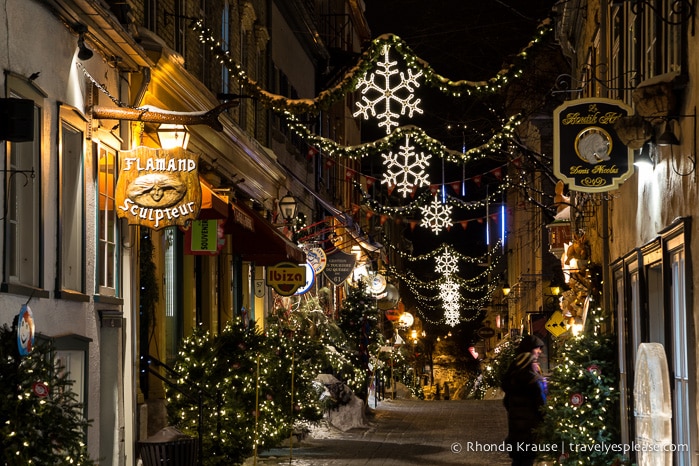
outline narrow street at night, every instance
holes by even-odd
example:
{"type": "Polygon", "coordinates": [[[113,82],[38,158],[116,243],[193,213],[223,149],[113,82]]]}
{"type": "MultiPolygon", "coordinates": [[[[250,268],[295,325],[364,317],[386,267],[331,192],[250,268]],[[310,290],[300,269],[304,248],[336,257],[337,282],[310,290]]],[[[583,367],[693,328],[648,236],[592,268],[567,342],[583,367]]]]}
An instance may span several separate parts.
{"type": "MultiPolygon", "coordinates": [[[[505,437],[507,428],[506,413],[500,400],[452,400],[448,401],[398,400],[387,400],[380,403],[367,423],[367,428],[353,429],[347,432],[325,428],[318,429],[293,449],[277,449],[261,452],[256,464],[272,465],[281,464],[324,466],[335,465],[353,466],[364,465],[380,465],[385,466],[419,464],[435,466],[444,465],[485,465],[502,466],[511,464],[507,454],[493,450],[492,446],[501,445],[505,437]]],[[[253,465],[255,460],[249,459],[245,466],[253,465]]]]}

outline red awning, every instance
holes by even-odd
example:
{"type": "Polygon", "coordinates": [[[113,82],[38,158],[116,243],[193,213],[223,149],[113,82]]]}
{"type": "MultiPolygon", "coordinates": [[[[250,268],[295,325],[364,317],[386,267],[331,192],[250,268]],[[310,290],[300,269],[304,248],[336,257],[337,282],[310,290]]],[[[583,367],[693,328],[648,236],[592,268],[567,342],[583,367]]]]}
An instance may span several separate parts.
{"type": "Polygon", "coordinates": [[[275,227],[258,213],[249,207],[241,203],[229,204],[230,210],[224,229],[225,232],[232,235],[232,245],[233,253],[241,256],[244,261],[253,262],[258,265],[267,266],[274,265],[280,262],[288,261],[297,264],[303,264],[307,261],[305,253],[292,242],[277,231],[275,227]]]}
{"type": "Polygon", "coordinates": [[[222,219],[227,219],[229,212],[229,207],[227,197],[222,197],[215,193],[209,185],[202,181],[200,182],[202,193],[202,200],[200,212],[197,219],[203,220],[222,219]]]}

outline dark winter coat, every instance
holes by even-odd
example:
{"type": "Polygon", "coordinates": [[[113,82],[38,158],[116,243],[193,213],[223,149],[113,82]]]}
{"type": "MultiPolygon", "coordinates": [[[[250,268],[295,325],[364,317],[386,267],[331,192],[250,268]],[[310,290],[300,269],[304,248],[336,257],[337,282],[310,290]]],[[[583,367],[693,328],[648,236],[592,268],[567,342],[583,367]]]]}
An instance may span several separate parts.
{"type": "Polygon", "coordinates": [[[508,435],[507,442],[513,446],[509,456],[522,458],[535,457],[537,453],[531,453],[532,448],[527,449],[522,447],[527,444],[537,444],[534,431],[539,425],[543,418],[542,408],[545,403],[545,395],[543,389],[542,378],[533,366],[533,358],[531,353],[526,352],[518,354],[503,377],[502,388],[505,394],[503,401],[508,417],[508,435]]]}

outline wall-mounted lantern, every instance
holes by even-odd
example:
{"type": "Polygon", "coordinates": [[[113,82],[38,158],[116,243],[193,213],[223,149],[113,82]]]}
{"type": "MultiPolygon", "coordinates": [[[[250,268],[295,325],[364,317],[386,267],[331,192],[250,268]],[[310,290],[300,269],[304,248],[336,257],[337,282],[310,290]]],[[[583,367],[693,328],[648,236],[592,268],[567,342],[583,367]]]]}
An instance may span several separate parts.
{"type": "Polygon", "coordinates": [[[285,222],[289,222],[293,220],[296,216],[297,209],[298,203],[294,196],[288,191],[287,194],[279,200],[279,207],[280,213],[285,222]]]}
{"type": "Polygon", "coordinates": [[[184,125],[177,124],[163,123],[158,127],[157,131],[160,147],[166,150],[180,147],[186,150],[189,140],[189,133],[184,125]]]}

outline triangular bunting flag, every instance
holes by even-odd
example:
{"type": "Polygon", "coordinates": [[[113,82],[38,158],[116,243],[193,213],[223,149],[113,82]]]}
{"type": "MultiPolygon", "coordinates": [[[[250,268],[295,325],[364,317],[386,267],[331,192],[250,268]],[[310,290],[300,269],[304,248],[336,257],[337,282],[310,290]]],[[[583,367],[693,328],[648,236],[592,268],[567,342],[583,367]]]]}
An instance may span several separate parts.
{"type": "Polygon", "coordinates": [[[450,183],[450,185],[457,195],[460,194],[461,181],[457,181],[455,182],[450,183]]]}
{"type": "Polygon", "coordinates": [[[346,171],[345,180],[347,181],[351,180],[354,176],[356,172],[353,170],[349,168],[347,168],[346,171]]]}
{"type": "Polygon", "coordinates": [[[315,155],[319,153],[319,150],[312,146],[309,146],[307,153],[307,160],[312,160],[315,156],[315,155]]]}
{"type": "Polygon", "coordinates": [[[409,221],[411,231],[413,231],[417,225],[418,222],[414,220],[410,220],[412,221],[409,221]]]}
{"type": "Polygon", "coordinates": [[[433,195],[436,195],[439,191],[439,185],[430,185],[430,190],[433,195]]]}
{"type": "Polygon", "coordinates": [[[499,167],[494,169],[490,172],[499,180],[503,179],[502,178],[502,167],[499,167]]]}
{"type": "Polygon", "coordinates": [[[388,216],[384,214],[383,213],[380,217],[380,225],[383,225],[386,221],[388,218],[388,216]]]}
{"type": "Polygon", "coordinates": [[[366,179],[366,183],[367,189],[371,188],[376,181],[378,179],[371,177],[367,176],[366,179]]]}
{"type": "Polygon", "coordinates": [[[397,185],[390,184],[392,185],[388,185],[387,189],[388,191],[388,195],[390,196],[394,190],[396,186],[397,185]]]}
{"type": "Polygon", "coordinates": [[[460,224],[463,229],[466,230],[469,222],[468,220],[463,220],[458,222],[460,223],[460,224]]]}
{"type": "Polygon", "coordinates": [[[522,161],[521,157],[518,157],[512,160],[512,164],[517,168],[521,168],[522,166],[522,161]]]}
{"type": "Polygon", "coordinates": [[[482,175],[477,175],[472,178],[472,179],[476,185],[480,188],[481,186],[482,179],[482,175]]]}

